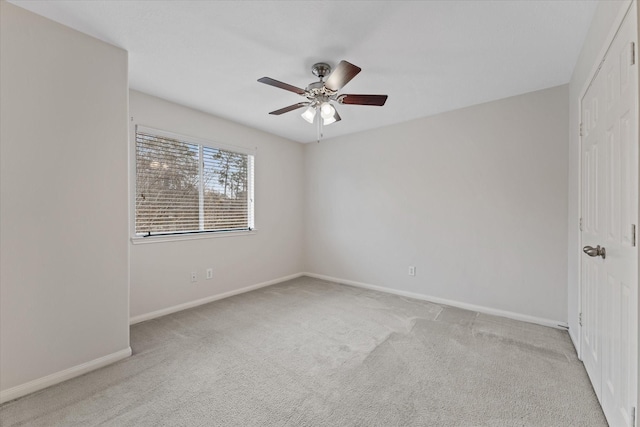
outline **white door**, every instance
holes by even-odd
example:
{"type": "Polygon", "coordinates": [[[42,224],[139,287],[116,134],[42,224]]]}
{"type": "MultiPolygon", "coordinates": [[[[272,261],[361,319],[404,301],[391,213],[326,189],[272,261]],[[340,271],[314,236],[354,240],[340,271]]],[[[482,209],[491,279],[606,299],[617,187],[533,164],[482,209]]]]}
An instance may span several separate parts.
{"type": "Polygon", "coordinates": [[[633,427],[636,402],[638,317],[638,253],[636,245],[638,217],[638,68],[635,58],[637,35],[636,6],[634,2],[582,102],[582,242],[584,249],[582,256],[582,355],[585,366],[609,423],[613,427],[633,427]]]}
{"type": "MultiPolygon", "coordinates": [[[[601,109],[601,101],[603,89],[602,75],[598,72],[582,100],[581,134],[582,206],[581,227],[582,231],[581,240],[584,245],[593,244],[602,240],[602,217],[599,209],[602,205],[600,201],[602,188],[598,181],[601,174],[603,144],[603,139],[601,109]]],[[[602,288],[599,283],[600,274],[604,260],[597,257],[587,257],[583,254],[581,263],[582,327],[582,356],[583,362],[599,399],[601,388],[601,318],[599,305],[602,300],[602,288]]]]}

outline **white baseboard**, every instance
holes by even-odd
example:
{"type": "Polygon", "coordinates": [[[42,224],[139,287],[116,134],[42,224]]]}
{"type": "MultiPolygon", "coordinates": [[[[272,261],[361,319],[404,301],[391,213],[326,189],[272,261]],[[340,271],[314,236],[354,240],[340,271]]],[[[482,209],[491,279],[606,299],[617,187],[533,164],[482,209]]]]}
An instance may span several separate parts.
{"type": "Polygon", "coordinates": [[[308,272],[302,272],[260,283],[224,293],[211,296],[166,308],[130,318],[130,324],[138,323],[149,320],[222,299],[300,277],[306,276],[372,290],[403,296],[478,312],[527,322],[560,329],[568,329],[568,324],[564,322],[548,319],[482,306],[411,292],[375,285],[308,272]]]}
{"type": "Polygon", "coordinates": [[[482,306],[416,293],[405,291],[349,280],[307,272],[302,274],[306,276],[353,286],[417,299],[478,312],[491,315],[532,323],[564,330],[568,329],[567,323],[503,310],[482,306]]]}
{"type": "Polygon", "coordinates": [[[130,325],[149,320],[208,303],[261,288],[285,281],[297,278],[303,275],[303,273],[297,273],[291,275],[252,285],[231,291],[180,304],[130,318],[130,325]]]}
{"type": "Polygon", "coordinates": [[[116,362],[131,356],[133,350],[129,347],[119,351],[61,371],[28,382],[8,389],[0,391],[0,403],[7,402],[48,387],[97,369],[116,362]]]}

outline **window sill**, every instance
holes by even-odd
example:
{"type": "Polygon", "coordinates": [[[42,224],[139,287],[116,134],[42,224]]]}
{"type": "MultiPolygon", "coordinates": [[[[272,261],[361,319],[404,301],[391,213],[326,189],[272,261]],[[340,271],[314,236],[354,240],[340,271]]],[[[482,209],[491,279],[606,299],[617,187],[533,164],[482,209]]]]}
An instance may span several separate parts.
{"type": "Polygon", "coordinates": [[[244,236],[256,234],[256,228],[249,231],[228,231],[204,233],[199,233],[179,235],[161,235],[145,237],[137,236],[130,238],[132,244],[136,245],[141,244],[163,243],[181,241],[206,239],[228,237],[244,236]]]}

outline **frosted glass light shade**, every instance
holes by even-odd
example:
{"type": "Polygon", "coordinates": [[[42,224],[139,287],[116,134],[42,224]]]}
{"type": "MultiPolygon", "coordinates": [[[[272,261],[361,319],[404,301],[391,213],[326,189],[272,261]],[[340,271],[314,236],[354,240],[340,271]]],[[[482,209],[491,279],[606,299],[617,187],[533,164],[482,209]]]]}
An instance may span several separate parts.
{"type": "Polygon", "coordinates": [[[316,109],[313,107],[309,106],[301,115],[301,117],[305,120],[310,123],[313,123],[316,113],[316,109]]]}
{"type": "Polygon", "coordinates": [[[324,125],[328,125],[333,123],[337,121],[333,115],[329,117],[326,117],[328,118],[323,117],[323,123],[324,125]]]}
{"type": "Polygon", "coordinates": [[[333,117],[335,113],[335,108],[328,102],[324,102],[321,107],[321,115],[325,121],[325,125],[326,123],[327,125],[326,120],[333,117]]]}

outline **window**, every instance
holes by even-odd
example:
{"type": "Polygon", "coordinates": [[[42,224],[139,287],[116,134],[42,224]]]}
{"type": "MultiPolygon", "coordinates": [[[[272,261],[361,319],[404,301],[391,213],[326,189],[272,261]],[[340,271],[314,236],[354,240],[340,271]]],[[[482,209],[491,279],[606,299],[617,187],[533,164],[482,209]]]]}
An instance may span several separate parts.
{"type": "Polygon", "coordinates": [[[136,131],[136,170],[135,233],[139,236],[210,232],[249,230],[253,229],[253,170],[254,156],[250,154],[219,148],[187,138],[137,126],[136,131]]]}

